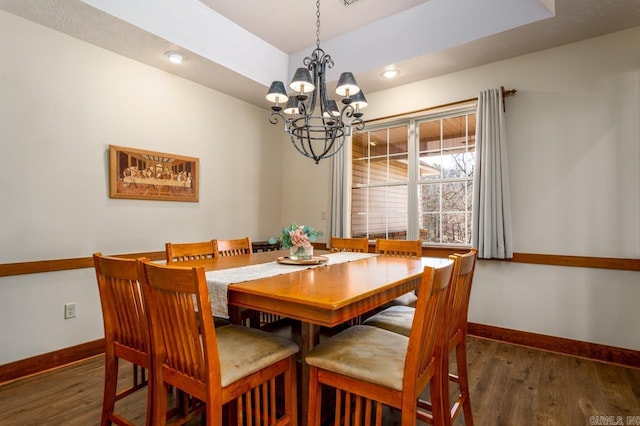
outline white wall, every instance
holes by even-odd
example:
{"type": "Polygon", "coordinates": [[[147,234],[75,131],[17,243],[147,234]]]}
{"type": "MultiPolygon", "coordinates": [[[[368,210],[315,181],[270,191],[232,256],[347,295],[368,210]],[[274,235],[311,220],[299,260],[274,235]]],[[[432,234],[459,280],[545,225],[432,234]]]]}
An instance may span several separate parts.
{"type": "Polygon", "coordinates": [[[294,222],[300,225],[308,225],[317,230],[322,231],[324,235],[318,238],[318,242],[328,242],[328,219],[330,215],[329,203],[330,199],[330,160],[322,160],[316,165],[314,160],[303,156],[293,147],[290,137],[285,133],[283,145],[283,173],[282,196],[282,214],[281,221],[284,226],[294,222]]]}
{"type": "MultiPolygon", "coordinates": [[[[164,242],[248,235],[255,239],[266,239],[292,220],[326,230],[321,213],[329,214],[329,161],[318,164],[299,155],[282,135],[282,127],[269,125],[266,111],[0,11],[0,38],[20,42],[0,44],[0,206],[0,263],[89,256],[94,251],[113,253],[162,250],[164,242]],[[200,203],[117,200],[108,198],[108,144],[200,157],[201,170],[200,203]]],[[[367,95],[370,105],[364,115],[370,119],[475,97],[480,89],[502,86],[519,89],[517,95],[506,100],[515,252],[640,258],[640,57],[635,46],[640,45],[640,27],[630,30],[367,95]]],[[[558,267],[481,261],[478,266],[470,308],[470,321],[509,328],[640,350],[639,274],[634,272],[558,267]]],[[[0,278],[0,365],[102,337],[101,313],[92,269],[0,278]],[[63,320],[63,303],[78,301],[78,318],[63,320]]]]}
{"type": "MultiPolygon", "coordinates": [[[[640,27],[515,58],[367,95],[369,106],[364,112],[366,119],[404,113],[475,97],[483,89],[503,86],[519,92],[506,100],[506,113],[515,252],[602,257],[640,258],[640,55],[637,48],[640,43],[640,27]]],[[[478,323],[633,349],[640,350],[640,310],[637,305],[640,295],[640,274],[636,272],[504,263],[495,261],[480,261],[477,269],[470,305],[469,321],[478,323]]],[[[301,209],[299,216],[310,220],[327,206],[321,197],[308,197],[302,202],[290,202],[301,209]]],[[[320,165],[324,170],[320,179],[328,179],[328,162],[320,165]]],[[[285,180],[292,175],[285,169],[285,180]]]]}
{"type": "MultiPolygon", "coordinates": [[[[269,124],[265,110],[6,13],[0,11],[0,39],[12,42],[0,44],[0,205],[0,263],[82,257],[90,256],[93,252],[126,253],[164,250],[164,242],[250,236],[255,240],[266,239],[281,229],[282,181],[282,130],[269,124]],[[200,201],[196,203],[112,199],[108,197],[108,148],[112,144],[200,158],[200,201]]],[[[0,365],[103,337],[101,313],[93,269],[0,277],[0,365]],[[63,320],[65,302],[78,302],[77,319],[63,320]]]]}

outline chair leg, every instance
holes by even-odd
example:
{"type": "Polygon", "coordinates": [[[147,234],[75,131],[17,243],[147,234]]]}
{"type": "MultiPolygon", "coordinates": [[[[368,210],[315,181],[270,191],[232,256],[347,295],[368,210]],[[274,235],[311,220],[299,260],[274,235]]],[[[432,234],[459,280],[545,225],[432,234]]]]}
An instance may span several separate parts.
{"type": "Polygon", "coordinates": [[[297,394],[292,390],[296,389],[296,377],[297,363],[294,355],[289,360],[289,369],[285,373],[285,408],[286,412],[290,413],[290,426],[297,426],[298,417],[297,394]]]}
{"type": "Polygon", "coordinates": [[[458,375],[458,383],[462,400],[465,423],[466,426],[473,426],[473,418],[471,408],[470,396],[468,380],[466,349],[466,338],[463,338],[456,347],[456,355],[458,375]]]}
{"type": "Polygon", "coordinates": [[[113,353],[107,353],[105,356],[105,377],[104,388],[103,403],[101,421],[101,426],[106,426],[110,424],[109,416],[114,412],[115,407],[118,372],[118,358],[113,355],[113,353]]]}
{"type": "MultiPolygon", "coordinates": [[[[401,426],[415,426],[416,424],[417,406],[416,402],[407,398],[402,398],[405,400],[401,409],[401,426]]],[[[433,402],[434,397],[432,392],[431,398],[433,402]]],[[[435,421],[435,414],[434,419],[435,421]]],[[[380,403],[377,404],[380,405],[380,403]]]]}
{"type": "Polygon", "coordinates": [[[214,425],[218,426],[223,424],[223,414],[224,406],[216,406],[216,404],[206,404],[203,411],[203,415],[205,418],[205,422],[206,426],[214,426],[214,425]]]}
{"type": "MultiPolygon", "coordinates": [[[[155,383],[154,378],[150,377],[150,373],[146,379],[147,385],[147,398],[146,415],[146,419],[145,426],[151,426],[155,424],[153,421],[153,405],[154,407],[153,400],[154,385],[155,383]]],[[[145,371],[145,369],[142,370],[145,371]]]]}
{"type": "Polygon", "coordinates": [[[139,382],[138,381],[138,365],[134,363],[132,367],[133,369],[133,387],[137,387],[139,382]]]}
{"type": "MultiPolygon", "coordinates": [[[[442,377],[449,377],[444,370],[439,374],[434,375],[430,381],[431,412],[432,416],[432,426],[444,426],[450,424],[450,418],[448,410],[444,407],[444,390],[442,384],[443,382],[442,377]]],[[[415,419],[415,409],[413,415],[415,419]]]]}
{"type": "MultiPolygon", "coordinates": [[[[441,369],[442,373],[440,376],[440,392],[442,404],[441,405],[442,418],[441,425],[448,426],[452,425],[451,410],[450,389],[449,384],[449,370],[450,366],[449,361],[449,351],[441,357],[441,369]]],[[[444,349],[446,352],[446,344],[444,349]]]]}
{"type": "Polygon", "coordinates": [[[318,367],[311,366],[309,370],[309,383],[308,414],[308,426],[319,426],[321,417],[322,395],[322,385],[318,383],[318,367]]]}
{"type": "Polygon", "coordinates": [[[153,381],[154,379],[153,392],[153,402],[154,400],[152,417],[156,425],[157,424],[162,425],[166,424],[167,416],[167,402],[168,386],[162,381],[162,375],[154,374],[153,381]]]}

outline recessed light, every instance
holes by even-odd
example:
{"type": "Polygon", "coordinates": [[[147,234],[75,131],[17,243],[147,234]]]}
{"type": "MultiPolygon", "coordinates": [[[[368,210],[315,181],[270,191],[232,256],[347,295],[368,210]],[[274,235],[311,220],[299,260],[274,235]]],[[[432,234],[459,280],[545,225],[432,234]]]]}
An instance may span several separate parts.
{"type": "Polygon", "coordinates": [[[169,60],[171,62],[175,64],[180,64],[184,61],[184,57],[181,53],[173,51],[169,51],[171,52],[166,52],[165,55],[169,60]]]}
{"type": "Polygon", "coordinates": [[[387,69],[382,72],[381,74],[384,78],[391,79],[397,77],[400,73],[401,72],[397,69],[393,68],[389,69],[387,69]]]}

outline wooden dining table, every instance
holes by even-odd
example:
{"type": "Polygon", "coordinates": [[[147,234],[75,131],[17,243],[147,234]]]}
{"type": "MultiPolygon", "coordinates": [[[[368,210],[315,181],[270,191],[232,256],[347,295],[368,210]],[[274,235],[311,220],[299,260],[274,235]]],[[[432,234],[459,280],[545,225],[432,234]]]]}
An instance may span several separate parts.
{"type": "MultiPolygon", "coordinates": [[[[418,286],[425,266],[437,267],[451,262],[446,258],[410,258],[380,255],[357,260],[316,267],[259,279],[235,283],[228,286],[228,303],[230,308],[246,308],[277,315],[299,321],[301,366],[300,387],[302,424],[306,424],[305,408],[308,400],[308,367],[304,361],[307,354],[320,342],[320,327],[335,327],[385,304],[406,293],[415,290],[418,286]]],[[[273,251],[186,262],[182,262],[175,266],[204,266],[206,271],[234,268],[275,261],[279,258],[287,255],[289,251],[273,251]]],[[[316,256],[325,253],[316,250],[316,256]]]]}

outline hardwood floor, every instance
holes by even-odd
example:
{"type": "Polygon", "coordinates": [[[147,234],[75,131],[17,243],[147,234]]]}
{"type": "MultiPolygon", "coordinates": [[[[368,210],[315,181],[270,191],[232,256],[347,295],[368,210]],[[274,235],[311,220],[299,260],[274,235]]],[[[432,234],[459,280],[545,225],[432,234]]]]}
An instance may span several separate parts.
{"type": "MultiPolygon", "coordinates": [[[[640,424],[640,370],[633,369],[570,357],[487,340],[469,337],[468,342],[468,356],[472,405],[475,424],[479,426],[576,425],[607,424],[640,424]]],[[[103,355],[68,366],[0,386],[0,426],[48,425],[99,425],[102,398],[103,376],[103,355]]],[[[145,391],[141,391],[124,401],[118,403],[117,408],[138,424],[144,424],[145,391]]],[[[130,380],[132,368],[121,367],[121,382],[130,380]]],[[[386,424],[391,425],[399,423],[397,413],[390,412],[386,424]]],[[[455,424],[463,426],[464,422],[460,417],[455,424]]]]}

